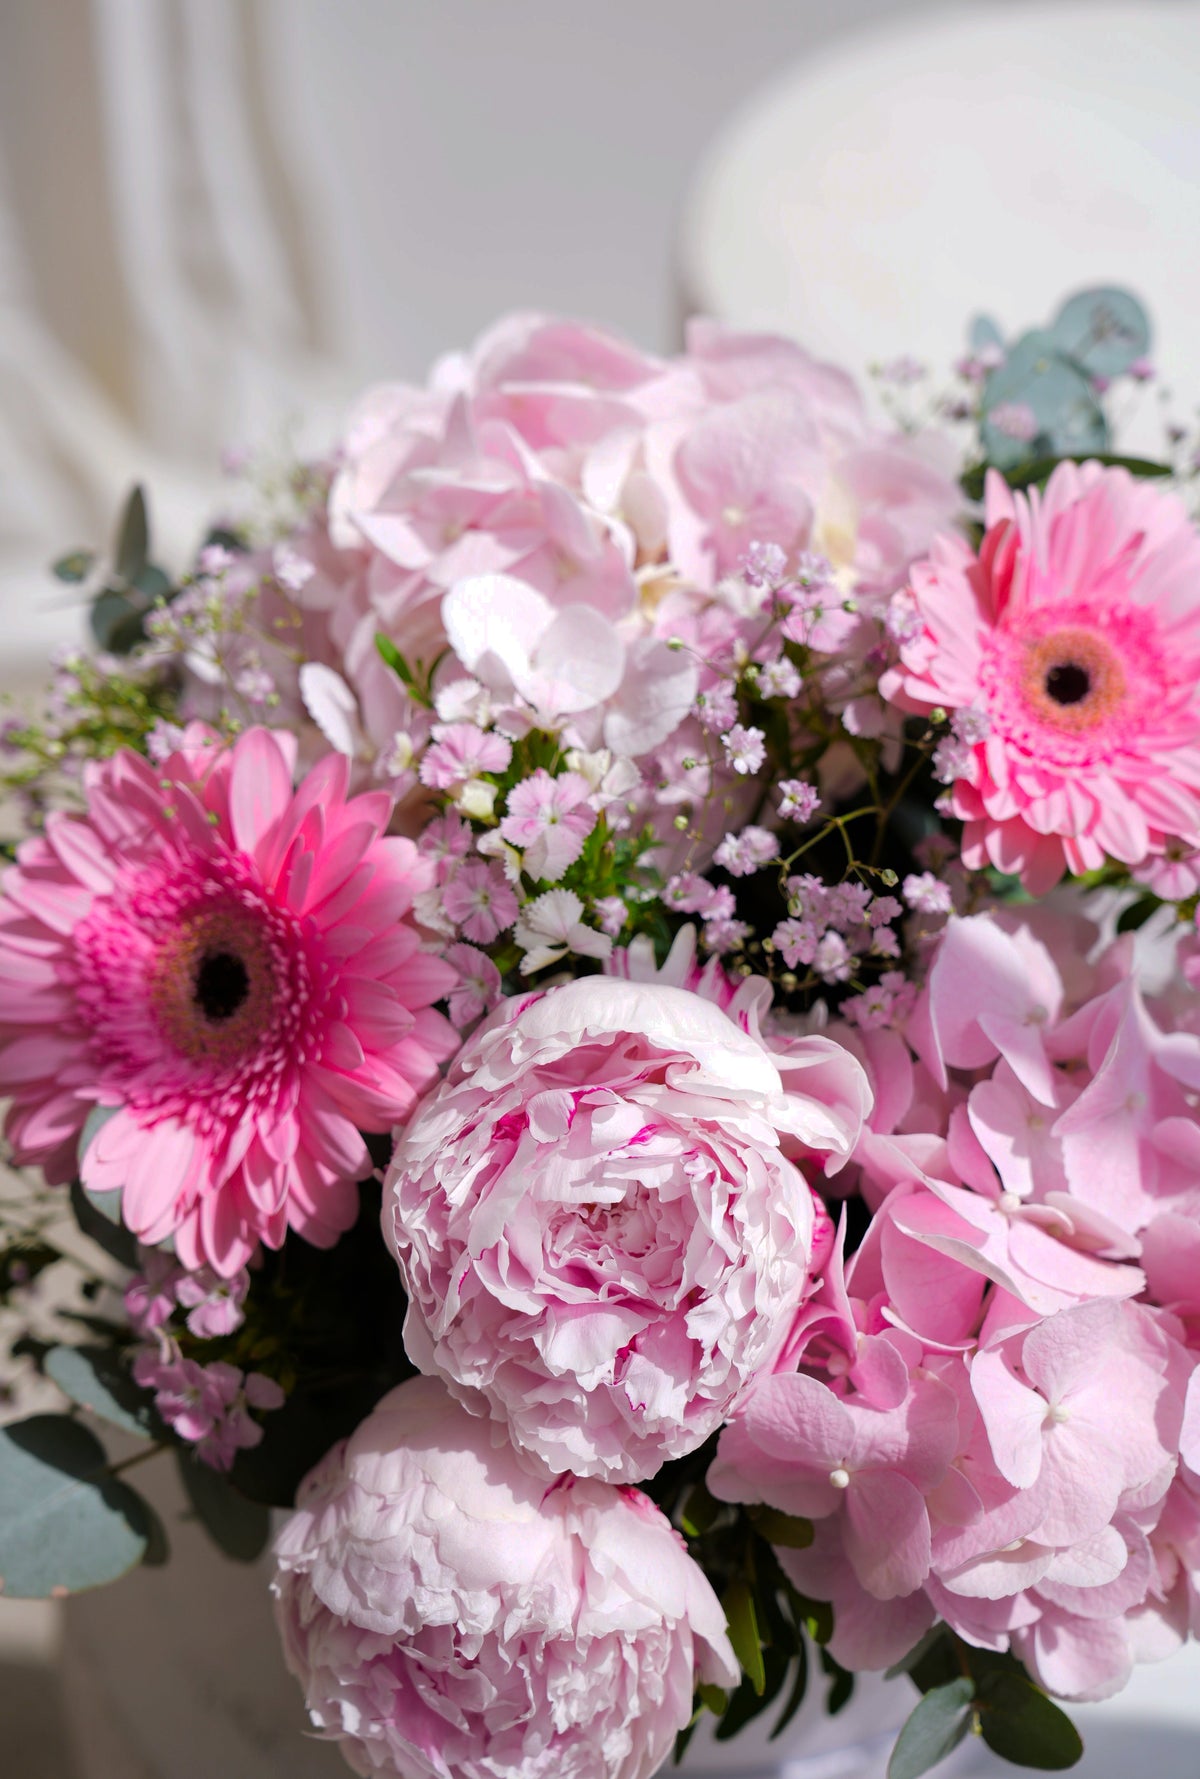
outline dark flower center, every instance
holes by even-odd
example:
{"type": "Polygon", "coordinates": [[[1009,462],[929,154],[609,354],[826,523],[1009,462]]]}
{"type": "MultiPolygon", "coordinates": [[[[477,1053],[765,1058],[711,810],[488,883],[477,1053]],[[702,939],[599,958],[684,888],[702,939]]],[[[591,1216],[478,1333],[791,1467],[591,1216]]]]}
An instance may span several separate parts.
{"type": "Polygon", "coordinates": [[[1078,663],[1066,662],[1054,666],[1045,674],[1045,693],[1056,703],[1062,706],[1076,705],[1087,697],[1091,689],[1091,678],[1086,668],[1078,663]]]}
{"type": "Polygon", "coordinates": [[[1023,643],[1024,660],[1020,677],[1026,708],[1035,721],[1058,733],[1079,735],[1117,721],[1126,701],[1126,681],[1121,655],[1106,635],[1089,625],[1066,625],[1034,636],[1023,643]]]}
{"type": "Polygon", "coordinates": [[[242,1007],[248,997],[250,986],[249,974],[242,959],[229,951],[211,951],[204,954],[196,971],[193,994],[194,1002],[208,1020],[219,1023],[229,1019],[242,1007]]]}

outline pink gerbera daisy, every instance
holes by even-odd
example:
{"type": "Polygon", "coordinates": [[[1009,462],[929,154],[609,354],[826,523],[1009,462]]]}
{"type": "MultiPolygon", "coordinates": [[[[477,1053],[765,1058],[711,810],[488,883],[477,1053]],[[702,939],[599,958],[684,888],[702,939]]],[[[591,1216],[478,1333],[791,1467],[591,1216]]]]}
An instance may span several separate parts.
{"type": "Polygon", "coordinates": [[[1180,501],[1118,468],[1064,463],[1055,468],[1043,494],[1015,495],[995,472],[988,476],[984,537],[978,557],[959,539],[939,538],[929,558],[916,566],[891,616],[902,664],[881,683],[885,696],[908,710],[949,709],[953,733],[938,748],[934,768],[949,785],[948,807],[965,822],[963,858],[972,869],[988,863],[1019,876],[1033,894],[1045,893],[1067,869],[1077,874],[1099,867],[1107,856],[1134,867],[1170,846],[1191,850],[1200,842],[1200,541],[1180,501]]]}
{"type": "Polygon", "coordinates": [[[459,1040],[433,1005],[457,981],[453,967],[424,953],[409,916],[415,894],[432,886],[435,868],[408,840],[382,837],[392,800],[380,791],[347,801],[348,762],[336,753],[321,760],[293,791],[294,741],[279,732],[253,728],[227,749],[198,725],[158,768],[128,751],[89,769],[87,816],[51,815],[44,836],[25,842],[0,894],[0,1093],[13,1097],[6,1128],[18,1162],[38,1162],[55,1184],[74,1176],[78,1137],[93,1104],[116,1109],[86,1148],[81,1178],[91,1190],[121,1188],[123,1221],[148,1245],[173,1235],[181,1264],[232,1276],[262,1243],[278,1247],[289,1225],[318,1245],[330,1245],[358,1214],[355,1183],[371,1169],[361,1131],[383,1131],[402,1118],[459,1040]]]}

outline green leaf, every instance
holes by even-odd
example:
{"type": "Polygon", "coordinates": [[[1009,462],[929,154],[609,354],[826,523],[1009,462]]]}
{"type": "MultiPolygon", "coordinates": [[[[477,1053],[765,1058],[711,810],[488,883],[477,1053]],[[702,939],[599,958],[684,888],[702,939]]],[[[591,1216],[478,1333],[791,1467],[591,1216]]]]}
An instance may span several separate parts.
{"type": "Polygon", "coordinates": [[[731,1740],[750,1722],[760,1715],[764,1707],[762,1698],[748,1676],[744,1676],[732,1694],[725,1712],[713,1731],[714,1740],[721,1742],[731,1740]]]}
{"type": "Polygon", "coordinates": [[[261,1554],[269,1538],[269,1514],[266,1507],[245,1497],[222,1474],[182,1450],[177,1453],[179,1472],[191,1506],[211,1538],[225,1554],[238,1561],[252,1562],[261,1554]]]}
{"type": "Polygon", "coordinates": [[[768,1740],[774,1740],[781,1735],[791,1722],[802,1704],[806,1695],[808,1676],[808,1657],[805,1643],[801,1640],[797,1643],[796,1654],[797,1669],[791,1690],[783,1711],[771,1730],[768,1740]]]}
{"type": "Polygon", "coordinates": [[[92,569],[95,559],[95,552],[85,549],[79,549],[63,555],[52,564],[52,572],[57,579],[67,584],[78,584],[86,580],[92,569]]]}
{"type": "Polygon", "coordinates": [[[766,1506],[756,1506],[749,1509],[749,1517],[756,1532],[774,1546],[797,1549],[807,1548],[813,1543],[814,1529],[810,1520],[786,1514],[766,1506]]]}
{"type": "Polygon", "coordinates": [[[672,1760],[674,1766],[680,1765],[700,1719],[701,1713],[698,1709],[687,1725],[677,1733],[675,1741],[672,1760]]]}
{"type": "Polygon", "coordinates": [[[978,1698],[982,1737],[995,1753],[1014,1764],[1044,1770],[1061,1770],[1078,1763],[1084,1748],[1079,1732],[1063,1711],[1027,1678],[1012,1672],[986,1673],[980,1682],[978,1698]]]}
{"type": "Polygon", "coordinates": [[[117,1352],[104,1347],[59,1345],[50,1349],[43,1362],[43,1370],[71,1400],[123,1431],[143,1439],[153,1439],[162,1432],[161,1424],[152,1409],[150,1396],[136,1384],[117,1352]]]}
{"type": "Polygon", "coordinates": [[[707,1683],[701,1683],[697,1689],[697,1695],[706,1709],[711,1713],[718,1717],[722,1716],[727,1707],[728,1697],[723,1689],[713,1684],[707,1683]]]}
{"type": "Polygon", "coordinates": [[[1150,322],[1140,302],[1130,292],[1114,287],[1100,287],[1079,292],[1064,303],[1051,327],[1051,334],[1059,349],[1084,366],[1091,375],[1112,378],[1126,372],[1135,360],[1147,356],[1151,338],[1150,322]]]}
{"type": "Polygon", "coordinates": [[[25,1598],[47,1598],[100,1586],[127,1572],[143,1559],[151,1540],[150,1522],[141,1499],[120,1480],[107,1475],[107,1457],[101,1444],[90,1431],[66,1415],[40,1415],[0,1428],[0,1570],[6,1595],[25,1598]]]}
{"type": "Polygon", "coordinates": [[[397,674],[412,698],[418,703],[431,708],[431,702],[427,689],[422,685],[405,657],[385,634],[377,632],[375,636],[376,649],[384,663],[397,674]]]}
{"type": "Polygon", "coordinates": [[[119,522],[114,554],[115,573],[126,583],[133,583],[146,565],[149,539],[147,508],[143,487],[139,483],[131,491],[119,522]]]}
{"type": "Polygon", "coordinates": [[[699,1537],[712,1526],[720,1511],[721,1505],[710,1494],[704,1484],[700,1482],[696,1484],[688,1494],[681,1516],[681,1528],[691,1538],[699,1537]]]}
{"type": "Polygon", "coordinates": [[[931,1690],[920,1700],[902,1728],[889,1761],[886,1779],[917,1779],[947,1756],[965,1737],[971,1725],[975,1690],[973,1679],[963,1676],[931,1690]]]}
{"type": "Polygon", "coordinates": [[[731,1584],[721,1601],[728,1623],[729,1638],[740,1665],[757,1694],[761,1696],[765,1687],[765,1675],[761,1641],[753,1594],[747,1582],[740,1579],[731,1584]]]}
{"type": "Polygon", "coordinates": [[[1146,895],[1138,898],[1127,906],[1118,917],[1115,928],[1119,934],[1140,929],[1161,904],[1155,895],[1146,895]]]}
{"type": "Polygon", "coordinates": [[[829,1716],[835,1716],[849,1703],[854,1691],[855,1683],[855,1673],[842,1667],[825,1647],[819,1651],[822,1668],[831,1681],[826,1703],[826,1711],[829,1716]]]}
{"type": "Polygon", "coordinates": [[[217,525],[210,528],[205,535],[202,547],[220,546],[236,554],[245,554],[247,550],[246,536],[226,526],[217,525]]]}
{"type": "Polygon", "coordinates": [[[134,1270],[138,1266],[137,1239],[119,1221],[120,1193],[90,1193],[76,1180],[70,1187],[71,1208],[80,1230],[121,1265],[134,1270]]]}
{"type": "Polygon", "coordinates": [[[819,1647],[827,1644],[833,1633],[833,1612],[831,1604],[827,1602],[814,1601],[792,1591],[794,1609],[801,1617],[810,1637],[819,1647]]]}
{"type": "MultiPolygon", "coordinates": [[[[1059,455],[1035,458],[1002,471],[1009,488],[1020,490],[1044,482],[1061,461],[1095,461],[1105,466],[1126,468],[1134,477],[1145,479],[1168,477],[1174,473],[1172,467],[1156,460],[1103,452],[1094,452],[1084,455],[1059,455]]],[[[962,476],[960,484],[968,498],[978,500],[983,494],[988,463],[975,465],[962,476]]]]}

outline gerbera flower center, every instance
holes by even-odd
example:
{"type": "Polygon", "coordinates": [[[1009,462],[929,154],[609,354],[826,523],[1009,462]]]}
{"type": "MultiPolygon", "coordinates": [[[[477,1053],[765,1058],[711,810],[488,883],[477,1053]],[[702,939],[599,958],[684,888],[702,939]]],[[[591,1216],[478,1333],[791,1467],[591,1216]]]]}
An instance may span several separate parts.
{"type": "Polygon", "coordinates": [[[1078,731],[1092,728],[1114,714],[1124,699],[1126,683],[1120,660],[1106,639],[1092,631],[1072,628],[1054,632],[1030,642],[1026,650],[1021,680],[1024,697],[1039,718],[1057,728],[1078,731]]]}
{"type": "Polygon", "coordinates": [[[183,918],[178,929],[160,949],[150,970],[150,1002],[161,1030],[177,1050],[196,1060],[225,1061],[250,1048],[269,1029],[277,996],[276,974],[262,922],[245,909],[205,907],[183,918]]]}
{"type": "Polygon", "coordinates": [[[204,1015],[211,1021],[218,1022],[232,1016],[247,999],[251,980],[243,960],[234,953],[218,952],[205,955],[196,973],[194,998],[204,1015]]]}

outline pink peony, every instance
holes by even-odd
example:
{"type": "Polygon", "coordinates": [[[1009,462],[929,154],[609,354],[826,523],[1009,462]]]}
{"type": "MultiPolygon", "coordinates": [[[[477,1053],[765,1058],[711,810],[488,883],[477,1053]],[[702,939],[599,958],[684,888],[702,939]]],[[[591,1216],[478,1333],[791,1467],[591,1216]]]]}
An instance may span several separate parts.
{"type": "Polygon", "coordinates": [[[278,1537],[273,1590],[287,1664],[303,1685],[311,1721],[359,1774],[396,1774],[408,1779],[522,1779],[649,1779],[690,1717],[696,1680],[729,1687],[739,1678],[720,1606],[677,1532],[641,1492],[565,1476],[549,1486],[523,1468],[497,1428],[464,1412],[434,1380],[415,1379],[388,1394],[354,1435],[327,1455],[301,1488],[300,1506],[278,1537]]]}
{"type": "Polygon", "coordinates": [[[448,1022],[431,1008],[456,980],[452,966],[423,953],[409,915],[414,895],[432,884],[435,866],[405,840],[380,838],[392,801],[380,792],[346,802],[347,763],[330,755],[292,791],[293,743],[280,732],[252,729],[226,750],[198,730],[156,769],[127,751],[89,771],[87,817],[50,816],[45,837],[24,842],[0,903],[0,1090],[13,1097],[6,1127],[18,1161],[40,1163],[53,1183],[72,1178],[81,1129],[93,1105],[113,1109],[82,1157],[82,1182],[93,1191],[121,1188],[124,1222],[150,1246],[172,1235],[183,1267],[234,1276],[262,1242],[278,1247],[290,1226],[318,1245],[330,1245],[358,1215],[355,1185],[371,1168],[361,1130],[384,1130],[404,1116],[458,1042],[448,1022]]]}
{"type": "Polygon", "coordinates": [[[505,1421],[515,1442],[552,1469],[633,1482],[654,1473],[666,1459],[691,1451],[721,1424],[751,1377],[774,1360],[807,1287],[813,1228],[812,1200],[803,1176],[788,1156],[814,1152],[834,1166],[850,1151],[865,1101],[862,1071],[850,1055],[821,1037],[796,1040],[774,1056],[758,1035],[753,1008],[739,1002],[737,1020],[697,994],[660,984],[592,977],[503,1004],[470,1040],[452,1069],[400,1137],[385,1187],[384,1232],[401,1265],[410,1299],[405,1341],[419,1368],[442,1376],[471,1410],[505,1421]]]}
{"type": "Polygon", "coordinates": [[[1107,855],[1134,867],[1167,850],[1200,846],[1200,541],[1181,502],[1118,468],[1063,463],[1053,472],[1043,496],[1014,494],[994,472],[987,483],[985,536],[978,557],[959,539],[939,538],[899,599],[900,665],[880,682],[885,695],[908,711],[940,706],[956,714],[954,740],[939,751],[939,771],[950,782],[949,808],[965,822],[963,858],[972,869],[990,862],[1042,894],[1067,870],[1079,874],[1102,866],[1107,855]]]}

